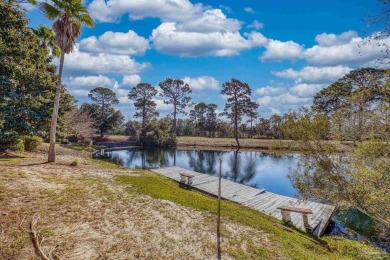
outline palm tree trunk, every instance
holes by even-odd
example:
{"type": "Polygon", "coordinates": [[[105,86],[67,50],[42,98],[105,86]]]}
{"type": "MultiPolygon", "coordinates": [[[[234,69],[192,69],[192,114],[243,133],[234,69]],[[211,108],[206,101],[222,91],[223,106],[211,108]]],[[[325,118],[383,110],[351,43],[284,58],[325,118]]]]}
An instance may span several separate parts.
{"type": "Polygon", "coordinates": [[[59,74],[54,103],[51,125],[50,134],[50,143],[48,157],[48,162],[55,162],[56,158],[55,146],[56,136],[56,131],[58,115],[59,105],[61,90],[61,86],[62,74],[64,62],[64,56],[65,54],[62,50],[60,60],[59,74]]]}

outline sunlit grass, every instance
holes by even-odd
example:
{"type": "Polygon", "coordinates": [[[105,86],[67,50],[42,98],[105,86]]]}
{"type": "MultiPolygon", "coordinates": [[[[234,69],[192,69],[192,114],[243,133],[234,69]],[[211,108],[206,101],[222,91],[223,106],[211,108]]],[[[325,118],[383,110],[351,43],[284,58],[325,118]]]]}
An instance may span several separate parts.
{"type": "MultiPolygon", "coordinates": [[[[360,259],[370,259],[368,252],[376,253],[380,252],[361,243],[339,238],[336,240],[332,238],[320,239],[301,233],[296,230],[289,228],[292,232],[287,231],[280,227],[284,225],[278,220],[262,213],[228,201],[223,201],[221,207],[221,213],[224,218],[246,225],[257,228],[269,234],[273,242],[278,246],[274,251],[254,246],[248,247],[251,256],[255,258],[262,257],[266,255],[283,255],[291,259],[346,259],[358,257],[360,259]]],[[[215,215],[217,210],[217,203],[216,198],[197,191],[182,187],[176,182],[151,172],[138,170],[141,175],[137,177],[131,176],[117,176],[116,180],[124,184],[130,185],[126,189],[128,192],[145,194],[158,199],[168,200],[181,205],[200,211],[206,212],[215,215]]]]}

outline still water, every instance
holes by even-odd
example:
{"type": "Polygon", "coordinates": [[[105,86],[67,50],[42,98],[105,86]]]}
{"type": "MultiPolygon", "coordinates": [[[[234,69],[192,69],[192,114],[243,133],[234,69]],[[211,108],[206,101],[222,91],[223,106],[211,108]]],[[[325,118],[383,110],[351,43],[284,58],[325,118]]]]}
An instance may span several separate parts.
{"type": "MultiPolygon", "coordinates": [[[[219,158],[222,159],[222,174],[223,178],[243,184],[258,188],[263,188],[268,191],[287,196],[294,197],[300,196],[287,177],[290,169],[294,168],[299,161],[300,157],[299,153],[290,153],[286,154],[272,153],[265,153],[257,151],[223,151],[201,150],[170,149],[154,148],[136,148],[138,149],[112,151],[107,153],[108,157],[114,159],[124,166],[131,168],[153,168],[175,166],[211,175],[218,175],[219,165],[219,158]]],[[[349,228],[368,237],[375,235],[372,219],[358,211],[350,210],[350,211],[336,213],[333,217],[335,227],[341,229],[349,228]]],[[[328,231],[335,233],[335,229],[328,231]]]]}

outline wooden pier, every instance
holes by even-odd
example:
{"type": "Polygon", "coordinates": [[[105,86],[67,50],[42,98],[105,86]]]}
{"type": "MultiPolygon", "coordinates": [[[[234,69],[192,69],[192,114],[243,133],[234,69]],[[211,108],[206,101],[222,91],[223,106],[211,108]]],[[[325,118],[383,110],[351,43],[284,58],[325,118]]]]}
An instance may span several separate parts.
{"type": "MultiPolygon", "coordinates": [[[[291,207],[310,210],[312,214],[308,215],[308,220],[311,232],[315,235],[320,236],[323,232],[328,224],[331,216],[335,208],[334,206],[316,202],[308,201],[303,201],[293,198],[269,192],[264,189],[259,189],[251,187],[228,180],[222,179],[221,186],[222,187],[221,194],[221,198],[241,204],[272,216],[278,219],[282,220],[282,215],[280,207],[291,207]]],[[[180,174],[186,174],[193,175],[191,187],[195,188],[206,193],[217,196],[218,188],[218,177],[187,170],[179,167],[166,167],[151,170],[157,173],[179,182],[181,178],[180,174]]],[[[306,231],[303,222],[302,213],[296,212],[290,212],[291,224],[298,228],[306,231]]]]}

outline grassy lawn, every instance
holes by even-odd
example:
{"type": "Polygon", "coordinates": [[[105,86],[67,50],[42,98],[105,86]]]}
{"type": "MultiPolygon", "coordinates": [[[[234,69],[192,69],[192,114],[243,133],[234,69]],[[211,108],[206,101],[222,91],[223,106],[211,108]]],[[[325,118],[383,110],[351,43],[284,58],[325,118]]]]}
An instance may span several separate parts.
{"type": "MultiPolygon", "coordinates": [[[[42,248],[46,252],[52,252],[56,259],[78,259],[82,256],[87,259],[215,259],[217,250],[216,235],[216,214],[217,206],[215,198],[195,190],[181,188],[178,183],[150,171],[129,169],[118,166],[108,161],[90,159],[90,153],[80,146],[73,147],[57,146],[57,164],[46,164],[48,144],[43,144],[38,151],[32,153],[4,155],[0,163],[0,259],[33,259],[37,257],[32,244],[28,226],[35,216],[39,217],[38,229],[44,242],[42,248]],[[73,161],[79,162],[72,166],[73,161]]],[[[231,202],[222,201],[222,259],[374,259],[384,259],[387,255],[367,245],[337,237],[316,238],[284,225],[281,221],[259,212],[231,202]]]]}
{"type": "MultiPolygon", "coordinates": [[[[271,248],[260,248],[253,245],[248,247],[245,252],[237,251],[228,253],[238,258],[256,259],[273,256],[284,257],[291,259],[372,259],[373,255],[382,254],[374,249],[361,243],[344,239],[339,237],[325,237],[321,239],[307,235],[284,225],[278,220],[256,211],[228,201],[223,201],[221,212],[223,219],[237,222],[252,227],[259,229],[269,234],[272,242],[278,246],[271,248]]],[[[217,209],[216,198],[207,195],[200,192],[179,187],[179,184],[162,176],[156,174],[149,171],[140,171],[141,176],[136,177],[123,175],[116,177],[116,180],[128,186],[126,190],[131,193],[136,193],[145,194],[158,199],[168,200],[183,206],[215,215],[217,209]]]]}

